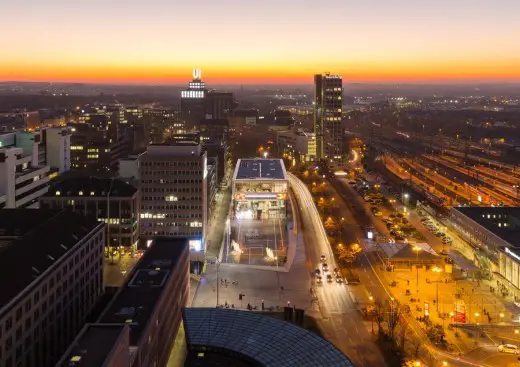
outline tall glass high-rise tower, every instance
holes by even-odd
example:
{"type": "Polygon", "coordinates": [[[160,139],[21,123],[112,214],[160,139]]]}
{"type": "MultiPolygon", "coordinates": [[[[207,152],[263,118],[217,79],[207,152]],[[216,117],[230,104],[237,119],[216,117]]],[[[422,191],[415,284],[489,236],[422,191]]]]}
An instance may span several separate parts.
{"type": "Polygon", "coordinates": [[[342,120],[342,95],[343,91],[342,84],[342,77],[337,75],[326,74],[315,74],[314,79],[315,90],[314,99],[314,131],[316,135],[317,159],[340,160],[343,155],[343,132],[341,120],[342,120]]]}

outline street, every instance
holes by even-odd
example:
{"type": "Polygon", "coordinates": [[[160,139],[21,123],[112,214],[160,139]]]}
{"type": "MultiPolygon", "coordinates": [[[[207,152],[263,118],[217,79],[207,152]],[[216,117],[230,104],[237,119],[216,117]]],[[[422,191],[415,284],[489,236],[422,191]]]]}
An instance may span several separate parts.
{"type": "MultiPolygon", "coordinates": [[[[368,328],[369,324],[364,321],[354,301],[355,297],[351,290],[351,286],[333,283],[328,284],[324,281],[323,285],[315,286],[319,302],[319,313],[321,317],[318,321],[326,338],[332,342],[350,358],[356,366],[385,366],[386,364],[380,351],[374,341],[374,336],[369,333],[368,328]]],[[[330,269],[336,268],[336,264],[318,212],[314,204],[310,193],[305,185],[293,175],[289,174],[290,185],[294,191],[299,204],[308,259],[309,273],[320,265],[320,256],[325,255],[330,269]]]]}

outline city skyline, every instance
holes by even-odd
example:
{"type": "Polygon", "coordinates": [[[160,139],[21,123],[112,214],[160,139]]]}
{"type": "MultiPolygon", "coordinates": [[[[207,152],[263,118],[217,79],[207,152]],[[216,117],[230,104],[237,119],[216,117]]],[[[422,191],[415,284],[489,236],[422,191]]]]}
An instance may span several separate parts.
{"type": "Polygon", "coordinates": [[[97,0],[71,5],[61,0],[52,0],[43,3],[27,0],[5,5],[0,20],[5,28],[13,31],[0,34],[5,53],[0,61],[0,80],[111,83],[184,84],[195,66],[204,69],[203,77],[208,83],[265,84],[312,84],[312,74],[328,71],[343,75],[347,82],[452,82],[520,81],[520,47],[516,46],[520,28],[516,18],[520,11],[520,4],[511,0],[500,0],[492,4],[487,2],[462,0],[454,4],[446,0],[441,0],[432,5],[422,5],[410,0],[401,0],[390,3],[379,0],[370,0],[362,4],[333,0],[322,2],[289,0],[281,3],[271,0],[242,3],[230,0],[206,1],[178,4],[160,0],[141,2],[130,0],[120,7],[116,2],[109,5],[97,0]]]}

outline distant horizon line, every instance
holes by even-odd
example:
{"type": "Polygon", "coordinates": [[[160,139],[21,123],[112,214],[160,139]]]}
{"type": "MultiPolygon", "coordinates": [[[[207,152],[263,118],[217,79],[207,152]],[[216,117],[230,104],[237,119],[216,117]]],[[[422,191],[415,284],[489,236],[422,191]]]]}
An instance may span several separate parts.
{"type": "MultiPolygon", "coordinates": [[[[415,85],[413,86],[422,85],[424,86],[431,85],[469,86],[474,85],[520,85],[520,79],[511,81],[495,80],[485,80],[471,81],[452,79],[454,80],[432,81],[397,81],[393,82],[385,81],[352,81],[354,82],[343,81],[343,85],[384,85],[389,86],[393,85],[398,86],[415,85]]],[[[0,84],[8,84],[13,83],[24,84],[59,84],[63,85],[70,84],[113,86],[141,86],[182,87],[186,87],[189,81],[176,83],[128,82],[105,82],[83,81],[48,81],[14,80],[0,80],[0,84]]],[[[270,82],[264,83],[213,83],[209,82],[209,88],[211,85],[220,86],[234,86],[238,87],[265,86],[304,86],[311,87],[314,83],[289,83],[285,82],[277,83],[270,82]]],[[[208,82],[203,80],[206,84],[208,87],[208,82]]]]}

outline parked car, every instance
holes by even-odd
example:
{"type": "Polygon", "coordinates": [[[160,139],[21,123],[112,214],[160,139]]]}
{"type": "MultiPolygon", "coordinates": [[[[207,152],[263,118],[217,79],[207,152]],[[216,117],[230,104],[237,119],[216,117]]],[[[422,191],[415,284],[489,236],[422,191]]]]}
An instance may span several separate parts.
{"type": "Polygon", "coordinates": [[[380,217],[384,214],[380,211],[377,211],[373,214],[377,217],[380,217]]]}
{"type": "Polygon", "coordinates": [[[337,275],[336,278],[336,282],[339,284],[343,283],[343,278],[339,275],[337,275]]]}
{"type": "Polygon", "coordinates": [[[317,276],[316,277],[316,281],[318,284],[322,284],[322,277],[323,276],[319,275],[317,276]]]}
{"type": "Polygon", "coordinates": [[[320,276],[321,274],[321,272],[319,268],[316,268],[314,272],[316,276],[320,276]]]}

